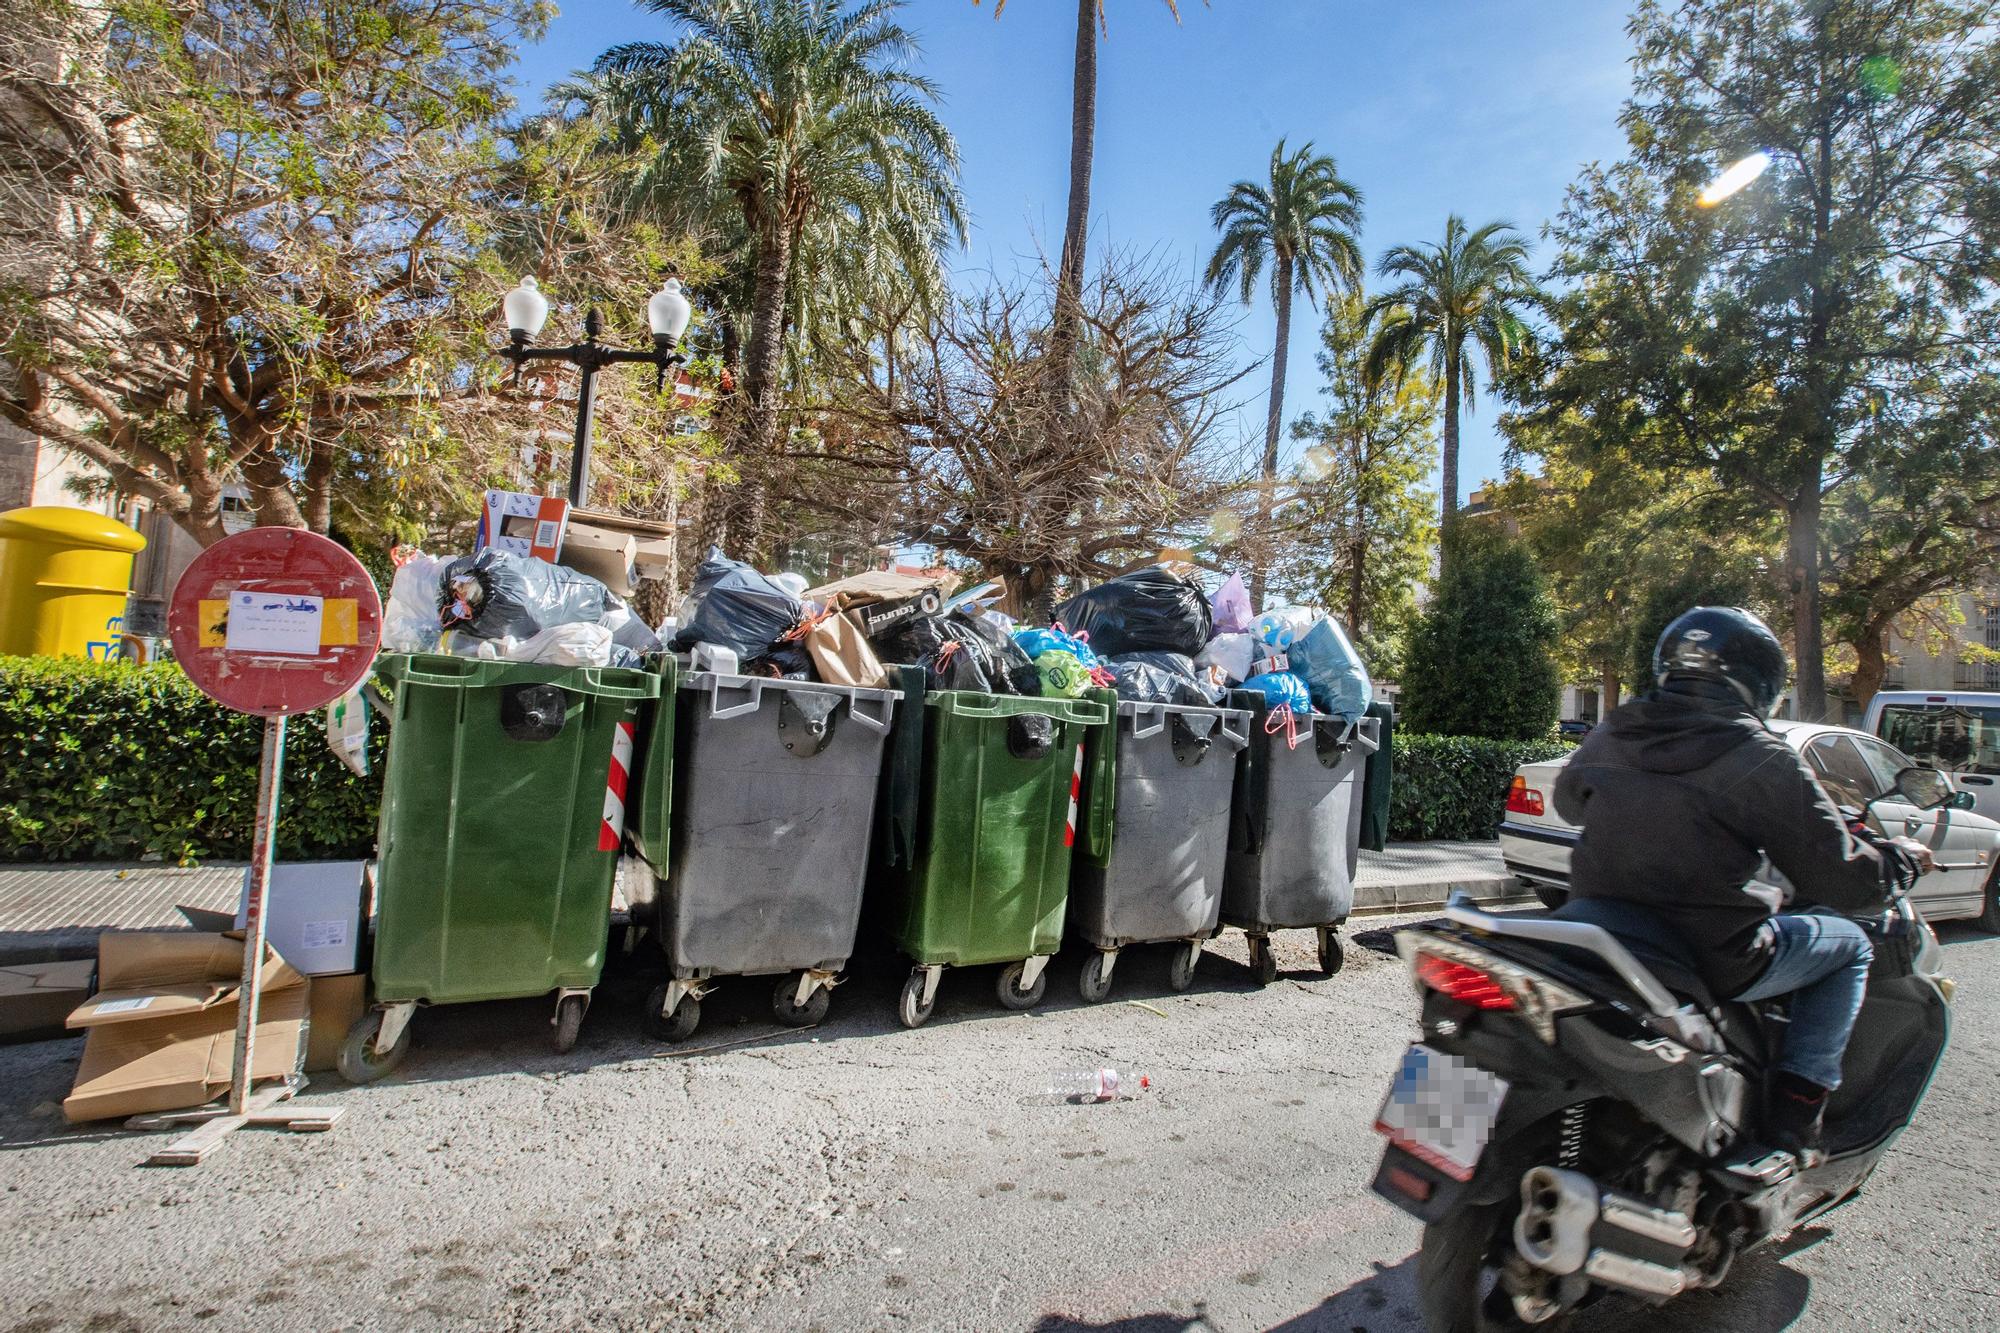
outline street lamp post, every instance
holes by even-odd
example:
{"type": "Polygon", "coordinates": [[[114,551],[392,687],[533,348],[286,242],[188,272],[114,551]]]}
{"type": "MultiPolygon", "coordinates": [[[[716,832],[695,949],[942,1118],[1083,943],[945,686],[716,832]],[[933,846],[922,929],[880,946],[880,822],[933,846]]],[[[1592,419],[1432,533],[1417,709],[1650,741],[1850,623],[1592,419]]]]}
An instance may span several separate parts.
{"type": "Polygon", "coordinates": [[[513,364],[516,383],[522,366],[530,360],[562,360],[578,367],[581,372],[568,501],[576,508],[588,503],[595,378],[602,366],[625,363],[649,364],[657,368],[656,392],[663,386],[666,372],[687,359],[677,348],[691,317],[691,306],[677,279],[668,279],[648,301],[648,317],[654,344],[651,349],[629,350],[605,345],[597,341],[601,326],[600,313],[593,307],[585,314],[585,341],[560,348],[540,348],[530,345],[547,318],[548,305],[531,275],[505,297],[503,306],[511,341],[495,353],[513,364]]]}

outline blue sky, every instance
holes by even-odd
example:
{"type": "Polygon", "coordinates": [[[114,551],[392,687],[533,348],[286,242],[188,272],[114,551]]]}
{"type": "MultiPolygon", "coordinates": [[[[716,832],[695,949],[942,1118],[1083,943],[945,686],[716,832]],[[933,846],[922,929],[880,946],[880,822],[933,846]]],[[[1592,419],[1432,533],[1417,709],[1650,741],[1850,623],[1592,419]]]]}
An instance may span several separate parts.
{"type": "MultiPolygon", "coordinates": [[[[1192,271],[1204,263],[1215,239],[1207,210],[1235,179],[1263,175],[1276,139],[1314,140],[1367,195],[1363,243],[1370,263],[1392,243],[1438,240],[1447,213],[1458,212],[1474,224],[1505,217],[1535,237],[1583,162],[1618,158],[1625,147],[1615,119],[1629,84],[1626,7],[1612,0],[1212,0],[1182,0],[1178,27],[1160,0],[1106,0],[1109,34],[1101,46],[1092,244],[1154,249],[1192,271]]],[[[921,65],[943,88],[945,118],[959,138],[972,236],[960,268],[1006,268],[1060,248],[1066,191],[1074,0],[1013,0],[996,23],[991,0],[911,0],[903,19],[923,43],[921,65]]],[[[523,50],[517,73],[524,105],[537,105],[543,88],[616,42],[668,35],[665,23],[622,0],[568,0],[544,44],[523,50]]],[[[1320,381],[1311,359],[1319,317],[1295,310],[1287,419],[1319,406],[1320,381]]],[[[1500,469],[1495,403],[1484,398],[1466,426],[1462,482],[1468,492],[1500,469]]],[[[1241,325],[1245,358],[1268,357],[1276,324],[1264,292],[1241,325]]],[[[1267,370],[1241,386],[1250,399],[1240,417],[1248,448],[1261,443],[1267,370]]]]}

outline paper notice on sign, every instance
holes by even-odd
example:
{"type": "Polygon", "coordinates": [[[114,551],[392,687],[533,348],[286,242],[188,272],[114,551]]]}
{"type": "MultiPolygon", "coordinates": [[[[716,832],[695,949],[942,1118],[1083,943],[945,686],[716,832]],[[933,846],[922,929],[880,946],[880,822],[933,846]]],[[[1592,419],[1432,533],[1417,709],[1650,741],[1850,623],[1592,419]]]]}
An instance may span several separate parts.
{"type": "Polygon", "coordinates": [[[302,924],[300,932],[301,947],[306,950],[315,950],[345,947],[348,937],[348,922],[342,918],[333,920],[307,921],[302,924]]]}
{"type": "Polygon", "coordinates": [[[306,655],[316,655],[320,652],[323,605],[319,596],[260,592],[240,589],[230,594],[225,643],[226,650],[234,652],[306,655]]]}

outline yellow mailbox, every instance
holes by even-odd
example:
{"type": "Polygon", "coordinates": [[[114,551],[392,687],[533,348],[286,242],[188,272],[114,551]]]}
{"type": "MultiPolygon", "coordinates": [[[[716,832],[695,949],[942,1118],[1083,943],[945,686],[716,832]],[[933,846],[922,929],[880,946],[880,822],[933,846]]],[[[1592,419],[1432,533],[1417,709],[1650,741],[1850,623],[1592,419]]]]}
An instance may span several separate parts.
{"type": "Polygon", "coordinates": [[[89,510],[58,506],[23,507],[0,514],[0,654],[81,656],[101,661],[117,653],[135,554],[145,547],[145,538],[131,527],[89,510]]]}

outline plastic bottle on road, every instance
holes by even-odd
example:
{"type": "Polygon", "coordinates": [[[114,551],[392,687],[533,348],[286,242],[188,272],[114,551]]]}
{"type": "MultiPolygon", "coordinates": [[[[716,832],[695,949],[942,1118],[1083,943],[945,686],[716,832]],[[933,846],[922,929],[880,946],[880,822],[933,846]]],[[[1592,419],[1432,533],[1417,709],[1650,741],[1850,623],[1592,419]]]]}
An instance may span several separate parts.
{"type": "Polygon", "coordinates": [[[1122,1072],[1112,1067],[1078,1071],[1062,1071],[1051,1075],[1044,1090],[1045,1097],[1058,1101],[1091,1103],[1136,1098],[1141,1091],[1150,1088],[1150,1077],[1129,1071],[1122,1072]]]}

